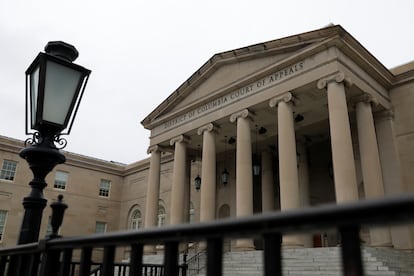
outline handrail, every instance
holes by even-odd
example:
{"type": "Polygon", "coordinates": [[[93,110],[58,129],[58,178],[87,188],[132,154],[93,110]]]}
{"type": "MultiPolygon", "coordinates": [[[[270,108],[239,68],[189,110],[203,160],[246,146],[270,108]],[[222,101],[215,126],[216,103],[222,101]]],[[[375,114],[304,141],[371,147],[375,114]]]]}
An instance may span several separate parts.
{"type": "MultiPolygon", "coordinates": [[[[167,226],[159,228],[143,229],[139,231],[123,231],[104,234],[97,234],[81,237],[68,237],[41,241],[37,244],[24,245],[0,250],[0,274],[8,269],[2,267],[4,259],[13,256],[23,256],[41,252],[42,256],[41,263],[40,275],[55,275],[49,271],[56,272],[63,267],[67,266],[66,262],[74,249],[82,249],[81,265],[84,271],[90,271],[91,261],[91,249],[96,248],[104,248],[103,267],[103,275],[113,275],[114,259],[114,251],[117,246],[131,246],[130,275],[139,274],[143,266],[142,259],[144,244],[165,244],[164,263],[166,275],[178,275],[178,243],[200,241],[207,242],[207,275],[221,276],[222,270],[222,247],[224,238],[262,238],[264,242],[264,275],[281,275],[281,241],[282,235],[322,229],[337,228],[341,235],[341,244],[344,275],[363,275],[359,238],[359,229],[364,226],[378,226],[414,222],[414,195],[404,195],[386,198],[360,201],[349,203],[323,205],[304,209],[262,214],[249,217],[224,219],[216,221],[203,223],[167,226]],[[59,258],[63,260],[60,265],[59,258]]],[[[38,275],[40,274],[20,274],[24,275],[38,275]]],[[[86,276],[82,271],[80,276],[86,276]]]]}
{"type": "Polygon", "coordinates": [[[190,224],[172,225],[161,227],[143,229],[139,231],[128,230],[102,234],[95,234],[79,237],[67,237],[51,240],[46,244],[50,249],[59,248],[78,248],[87,246],[100,247],[110,244],[127,245],[135,240],[147,244],[157,244],[161,241],[179,241],[186,242],[228,236],[235,238],[258,236],[265,231],[283,233],[301,232],[313,229],[331,228],[336,225],[350,225],[379,226],[391,223],[402,223],[413,219],[414,198],[413,194],[383,199],[376,199],[347,203],[322,205],[305,209],[298,209],[280,212],[274,212],[239,218],[228,218],[210,222],[190,224]]]}

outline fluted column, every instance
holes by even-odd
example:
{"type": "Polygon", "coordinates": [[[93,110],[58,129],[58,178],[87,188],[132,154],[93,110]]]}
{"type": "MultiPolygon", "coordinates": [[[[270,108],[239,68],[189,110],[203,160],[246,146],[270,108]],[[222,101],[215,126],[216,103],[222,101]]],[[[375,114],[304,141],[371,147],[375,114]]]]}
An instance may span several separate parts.
{"type": "MultiPolygon", "coordinates": [[[[384,196],[384,188],[378,146],[371,105],[371,103],[376,103],[371,95],[366,94],[356,99],[356,119],[357,123],[359,147],[360,153],[362,172],[365,194],[366,198],[379,198],[384,196]]],[[[372,246],[391,246],[391,238],[388,228],[372,228],[370,231],[370,240],[372,246]]]]}
{"type": "MultiPolygon", "coordinates": [[[[232,115],[231,114],[230,120],[232,123],[237,122],[236,160],[236,216],[240,217],[253,215],[253,183],[252,160],[251,137],[250,122],[249,111],[246,109],[232,115]]],[[[236,240],[236,247],[240,250],[247,250],[255,248],[253,247],[253,240],[236,240]]]]}
{"type": "Polygon", "coordinates": [[[331,77],[320,80],[317,85],[319,89],[326,88],[327,92],[331,143],[333,164],[336,200],[339,203],[358,200],[358,193],[356,177],[355,164],[353,149],[347,104],[345,89],[345,81],[349,84],[350,82],[346,80],[343,73],[339,73],[331,77]]]}
{"type": "Polygon", "coordinates": [[[185,216],[184,212],[185,208],[185,204],[186,172],[186,145],[189,140],[183,135],[174,138],[170,140],[170,145],[175,145],[172,182],[170,216],[170,224],[182,224],[185,220],[185,216]]]}
{"type": "MultiPolygon", "coordinates": [[[[296,142],[295,138],[294,121],[292,107],[293,95],[289,92],[281,96],[274,98],[269,103],[270,107],[277,107],[278,113],[278,140],[279,162],[280,186],[280,202],[282,211],[293,209],[300,208],[299,183],[298,177],[297,160],[296,142]]],[[[295,235],[283,236],[283,245],[291,247],[303,246],[301,238],[295,235]]]]}
{"type": "MultiPolygon", "coordinates": [[[[144,227],[149,228],[157,226],[158,212],[158,205],[160,186],[160,181],[161,159],[161,152],[159,146],[155,145],[148,148],[147,152],[151,154],[150,162],[150,166],[148,175],[148,179],[146,201],[145,216],[144,227]]],[[[151,245],[145,247],[145,253],[155,253],[155,247],[151,245]]]]}
{"type": "Polygon", "coordinates": [[[215,219],[216,197],[216,157],[215,134],[214,125],[211,123],[198,129],[198,135],[203,135],[202,163],[202,170],[201,175],[202,183],[201,187],[200,210],[200,221],[209,221],[215,219]]]}
{"type": "Polygon", "coordinates": [[[271,153],[267,151],[263,151],[262,154],[262,158],[261,162],[262,166],[262,212],[266,212],[274,210],[274,190],[273,185],[274,181],[273,174],[272,159],[272,155],[271,153]]]}

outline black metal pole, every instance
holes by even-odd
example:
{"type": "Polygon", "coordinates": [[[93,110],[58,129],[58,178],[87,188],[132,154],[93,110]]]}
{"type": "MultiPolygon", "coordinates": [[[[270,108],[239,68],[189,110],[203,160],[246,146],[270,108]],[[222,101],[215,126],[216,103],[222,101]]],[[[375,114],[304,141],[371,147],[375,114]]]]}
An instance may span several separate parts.
{"type": "Polygon", "coordinates": [[[28,162],[29,166],[33,173],[34,178],[29,184],[31,187],[31,191],[29,195],[23,199],[23,204],[25,211],[22,224],[19,235],[18,244],[24,244],[38,241],[43,211],[46,205],[47,200],[43,196],[43,190],[47,185],[45,179],[48,173],[58,164],[64,163],[66,160],[65,156],[53,145],[52,138],[43,136],[40,143],[26,148],[20,152],[20,156],[28,162]]]}

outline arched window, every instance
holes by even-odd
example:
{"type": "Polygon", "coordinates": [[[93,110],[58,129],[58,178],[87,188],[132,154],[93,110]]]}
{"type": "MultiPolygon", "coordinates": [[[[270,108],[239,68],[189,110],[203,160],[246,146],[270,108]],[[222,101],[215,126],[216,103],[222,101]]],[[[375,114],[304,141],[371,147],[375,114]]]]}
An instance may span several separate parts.
{"type": "Polygon", "coordinates": [[[195,210],[194,205],[191,201],[190,203],[189,214],[189,223],[193,223],[195,219],[195,210]]]}
{"type": "Polygon", "coordinates": [[[225,218],[230,217],[230,206],[227,204],[223,204],[219,209],[219,218],[225,218]]]}
{"type": "Polygon", "coordinates": [[[132,229],[136,230],[142,227],[142,218],[141,213],[139,209],[135,209],[132,213],[131,215],[130,222],[130,229],[132,229]]]}
{"type": "Polygon", "coordinates": [[[157,222],[158,227],[162,227],[161,226],[165,225],[165,221],[166,215],[165,208],[160,204],[159,203],[158,210],[158,224],[157,222]]]}

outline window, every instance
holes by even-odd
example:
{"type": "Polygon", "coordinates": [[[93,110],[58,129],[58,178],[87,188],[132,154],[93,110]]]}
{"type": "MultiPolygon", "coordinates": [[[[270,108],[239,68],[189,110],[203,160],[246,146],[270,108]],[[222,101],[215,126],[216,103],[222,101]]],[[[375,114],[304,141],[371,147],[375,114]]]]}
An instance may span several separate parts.
{"type": "Polygon", "coordinates": [[[99,191],[99,196],[108,197],[109,197],[110,188],[110,184],[111,184],[109,180],[107,180],[101,179],[99,191]]]}
{"type": "Polygon", "coordinates": [[[68,172],[56,171],[54,184],[54,188],[64,190],[66,189],[67,180],[68,178],[68,172]]]}
{"type": "Polygon", "coordinates": [[[6,221],[7,215],[7,211],[3,210],[0,210],[0,240],[2,240],[4,232],[6,221]]]}
{"type": "Polygon", "coordinates": [[[52,234],[53,231],[51,223],[51,216],[49,216],[48,219],[48,223],[46,232],[46,236],[50,236],[48,235],[52,234]]]}
{"type": "Polygon", "coordinates": [[[0,179],[8,180],[12,181],[14,180],[17,166],[17,162],[13,161],[5,160],[4,159],[3,164],[0,174],[0,179]]]}
{"type": "Polygon", "coordinates": [[[159,205],[158,210],[158,224],[157,222],[158,227],[160,227],[164,225],[165,225],[165,216],[166,218],[165,208],[161,205],[159,205]]]}
{"type": "Polygon", "coordinates": [[[195,210],[194,205],[191,201],[190,203],[189,214],[189,223],[194,223],[195,219],[195,210]]]}
{"type": "Polygon", "coordinates": [[[142,221],[141,212],[137,209],[135,210],[134,210],[131,217],[130,228],[136,230],[142,227],[142,221]]]}
{"type": "Polygon", "coordinates": [[[97,222],[99,221],[96,222],[95,233],[104,233],[106,232],[107,224],[104,222],[97,222]]]}

